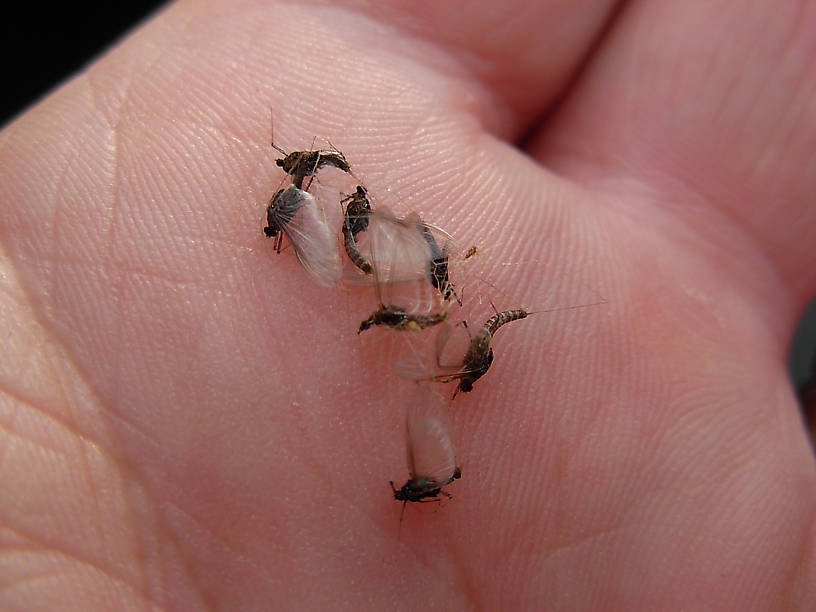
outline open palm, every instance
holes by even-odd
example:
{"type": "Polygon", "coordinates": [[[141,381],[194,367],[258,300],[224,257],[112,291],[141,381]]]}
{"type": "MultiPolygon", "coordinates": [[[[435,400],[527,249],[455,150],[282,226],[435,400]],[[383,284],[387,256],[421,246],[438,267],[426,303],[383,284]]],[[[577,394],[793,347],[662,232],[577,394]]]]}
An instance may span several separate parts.
{"type": "Polygon", "coordinates": [[[816,4],[742,2],[485,2],[335,3],[178,3],[163,12],[102,59],[4,130],[0,139],[0,324],[1,520],[4,554],[0,607],[9,608],[194,610],[485,608],[490,609],[760,609],[816,606],[816,470],[783,362],[795,316],[816,288],[812,235],[816,222],[816,4]],[[268,141],[271,106],[277,145],[297,150],[324,136],[343,151],[373,193],[392,193],[461,240],[485,246],[484,276],[533,309],[606,299],[604,306],[538,315],[499,332],[493,369],[451,408],[463,478],[449,486],[453,500],[409,507],[401,527],[388,481],[407,479],[403,422],[409,387],[388,370],[397,348],[381,334],[355,335],[373,303],[364,293],[322,289],[309,283],[291,252],[276,256],[262,232],[266,202],[282,178],[268,141]]]}

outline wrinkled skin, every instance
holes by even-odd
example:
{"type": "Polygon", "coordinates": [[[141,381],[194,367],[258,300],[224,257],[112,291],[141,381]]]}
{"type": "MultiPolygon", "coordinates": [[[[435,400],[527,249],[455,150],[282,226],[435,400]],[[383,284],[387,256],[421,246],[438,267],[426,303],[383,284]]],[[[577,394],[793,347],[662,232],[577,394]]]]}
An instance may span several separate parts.
{"type": "Polygon", "coordinates": [[[793,323],[816,286],[816,257],[811,243],[816,220],[816,4],[805,2],[586,2],[474,3],[410,1],[378,5],[234,2],[174,4],[5,129],[0,138],[0,338],[0,515],[3,555],[0,609],[410,609],[428,604],[444,609],[813,609],[816,605],[814,459],[786,374],[785,357],[793,323]],[[323,289],[309,283],[290,249],[277,256],[262,232],[266,203],[283,178],[268,141],[271,107],[277,144],[289,150],[308,147],[316,134],[341,149],[374,196],[389,187],[426,219],[486,248],[483,275],[530,307],[608,300],[599,307],[537,315],[500,331],[493,368],[450,409],[463,477],[447,487],[454,499],[408,506],[402,525],[388,480],[405,481],[403,394],[388,366],[398,349],[385,332],[357,338],[356,325],[374,306],[366,292],[323,289]]]}

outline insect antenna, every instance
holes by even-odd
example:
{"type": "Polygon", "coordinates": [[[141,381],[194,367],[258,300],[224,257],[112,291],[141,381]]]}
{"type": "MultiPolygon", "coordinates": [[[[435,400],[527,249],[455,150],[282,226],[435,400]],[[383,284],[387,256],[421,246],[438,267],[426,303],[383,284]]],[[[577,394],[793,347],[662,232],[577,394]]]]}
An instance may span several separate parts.
{"type": "Polygon", "coordinates": [[[288,154],[274,142],[274,109],[270,105],[270,146],[281,154],[285,156],[288,154]]]}
{"type": "Polygon", "coordinates": [[[557,307],[548,309],[536,310],[524,310],[529,315],[536,314],[579,309],[596,306],[608,304],[608,300],[602,298],[602,300],[595,302],[576,305],[557,307]]]}

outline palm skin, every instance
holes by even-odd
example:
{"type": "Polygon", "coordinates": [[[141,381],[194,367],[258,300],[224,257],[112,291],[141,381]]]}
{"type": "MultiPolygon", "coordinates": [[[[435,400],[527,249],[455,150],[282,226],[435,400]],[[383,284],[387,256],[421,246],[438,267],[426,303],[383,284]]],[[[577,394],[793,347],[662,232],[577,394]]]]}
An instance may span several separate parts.
{"type": "Polygon", "coordinates": [[[383,6],[234,3],[177,3],[3,131],[0,141],[2,364],[0,507],[4,554],[2,608],[107,609],[411,609],[419,607],[506,609],[814,609],[816,469],[785,369],[785,350],[796,316],[814,290],[816,275],[811,244],[816,186],[816,4],[745,2],[655,3],[542,2],[525,4],[395,3],[383,6]],[[491,248],[485,274],[521,300],[563,307],[603,295],[603,307],[541,315],[501,331],[491,372],[451,406],[463,477],[449,487],[453,500],[408,507],[402,526],[387,480],[405,481],[403,395],[388,368],[394,346],[355,332],[371,301],[310,285],[290,254],[275,255],[262,232],[265,203],[282,178],[268,143],[270,105],[278,143],[292,150],[328,135],[373,189],[387,185],[434,223],[491,248]],[[509,146],[525,135],[525,153],[509,146]]]}

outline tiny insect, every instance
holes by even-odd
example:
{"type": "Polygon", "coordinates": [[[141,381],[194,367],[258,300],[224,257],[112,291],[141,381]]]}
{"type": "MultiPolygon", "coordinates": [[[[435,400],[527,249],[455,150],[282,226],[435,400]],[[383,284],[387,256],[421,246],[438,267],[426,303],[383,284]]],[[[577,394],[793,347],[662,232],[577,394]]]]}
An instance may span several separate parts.
{"type": "MultiPolygon", "coordinates": [[[[308,177],[313,177],[322,167],[331,166],[351,175],[351,167],[342,152],[336,149],[327,149],[296,151],[287,153],[273,142],[271,146],[285,157],[276,160],[276,164],[292,177],[292,183],[299,189],[303,189],[303,182],[308,177]]],[[[311,183],[311,179],[306,187],[307,191],[311,183]]]]}
{"type": "Polygon", "coordinates": [[[357,246],[356,239],[359,233],[366,231],[369,225],[369,219],[371,212],[371,208],[366,189],[362,185],[358,185],[355,192],[347,196],[340,201],[341,205],[345,204],[343,228],[344,247],[350,261],[365,274],[372,274],[373,268],[371,264],[360,252],[357,246]]]}
{"type": "Polygon", "coordinates": [[[492,338],[499,328],[510,322],[526,318],[529,313],[524,309],[519,308],[496,313],[488,319],[482,327],[474,336],[464,358],[462,370],[459,374],[459,383],[454,393],[454,398],[457,391],[468,392],[472,391],[473,383],[487,372],[493,360],[492,338]]]}
{"type": "MultiPolygon", "coordinates": [[[[418,215],[413,213],[403,218],[396,217],[386,209],[381,208],[368,213],[369,225],[366,235],[366,249],[359,250],[361,259],[371,265],[371,275],[362,279],[363,282],[373,282],[378,302],[378,309],[359,326],[361,332],[375,325],[384,325],[394,329],[416,331],[445,321],[449,305],[441,284],[434,284],[429,274],[430,264],[438,253],[433,252],[430,241],[434,243],[438,252],[443,252],[438,243],[444,240],[447,234],[424,223],[418,215]]],[[[357,256],[352,253],[349,258],[353,259],[357,256]]]]}
{"type": "Polygon", "coordinates": [[[476,255],[480,254],[481,250],[477,245],[473,245],[467,249],[462,257],[463,261],[468,259],[476,255]]]}
{"type": "MultiPolygon", "coordinates": [[[[471,338],[470,344],[465,354],[460,370],[452,375],[433,377],[436,382],[451,382],[455,380],[459,381],[453,395],[454,399],[458,391],[469,392],[473,389],[473,384],[487,372],[493,361],[492,338],[499,328],[510,322],[526,318],[529,314],[527,310],[520,308],[495,313],[485,323],[471,338]]],[[[437,338],[438,350],[442,349],[439,345],[448,339],[441,333],[437,338]]]]}
{"type": "Polygon", "coordinates": [[[399,331],[417,331],[443,322],[447,316],[447,312],[442,312],[426,315],[409,313],[404,309],[395,305],[382,305],[379,309],[373,313],[365,320],[361,322],[358,330],[358,334],[376,325],[384,325],[399,331]]]}
{"type": "Polygon", "coordinates": [[[445,300],[449,300],[453,296],[459,305],[462,306],[462,301],[455,291],[449,276],[448,243],[440,247],[433,233],[428,225],[424,223],[418,223],[417,228],[429,246],[431,257],[427,265],[427,271],[429,280],[434,287],[439,290],[445,300]]]}
{"type": "Polygon", "coordinates": [[[441,488],[461,477],[461,469],[456,464],[455,451],[451,436],[449,423],[445,406],[441,398],[431,390],[422,390],[410,404],[406,414],[408,463],[410,478],[401,488],[397,489],[393,481],[389,481],[395,499],[403,502],[400,520],[401,522],[408,502],[428,503],[441,501],[439,495],[452,496],[441,488]]]}
{"type": "Polygon", "coordinates": [[[319,284],[325,286],[333,286],[339,281],[342,271],[336,235],[327,222],[324,211],[311,194],[293,185],[283,189],[279,189],[270,200],[267,210],[267,225],[264,229],[265,236],[274,238],[273,248],[280,254],[284,234],[289,239],[301,264],[310,276],[319,284]]]}
{"type": "Polygon", "coordinates": [[[474,383],[487,373],[493,362],[494,356],[492,345],[493,337],[501,327],[513,321],[524,319],[533,314],[563,310],[569,310],[604,304],[606,300],[595,303],[536,311],[532,311],[522,308],[511,309],[499,312],[494,308],[494,313],[475,334],[471,335],[466,320],[459,323],[468,331],[469,339],[463,357],[454,365],[442,365],[441,357],[455,327],[448,324],[443,325],[436,336],[435,342],[436,366],[443,370],[447,370],[452,373],[427,376],[420,365],[413,363],[399,363],[394,366],[399,373],[417,381],[446,383],[458,381],[453,398],[460,392],[472,392],[474,383]],[[416,376],[415,372],[423,372],[416,376]]]}

